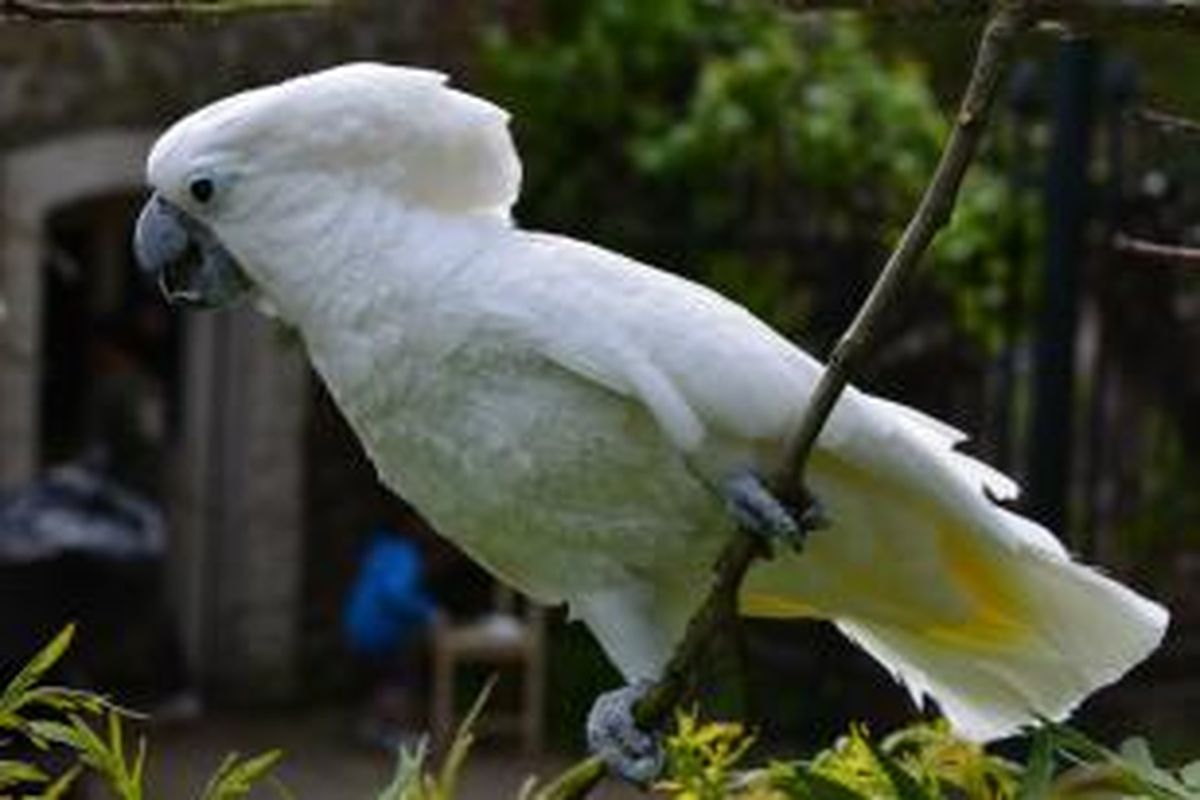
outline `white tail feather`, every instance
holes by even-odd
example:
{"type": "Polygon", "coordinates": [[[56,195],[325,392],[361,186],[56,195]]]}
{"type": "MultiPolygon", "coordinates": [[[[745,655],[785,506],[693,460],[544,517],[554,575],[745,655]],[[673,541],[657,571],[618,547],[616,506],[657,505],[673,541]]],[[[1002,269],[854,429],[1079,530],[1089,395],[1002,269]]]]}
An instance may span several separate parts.
{"type": "Polygon", "coordinates": [[[973,641],[967,628],[951,639],[928,635],[917,620],[910,626],[846,619],[835,620],[840,630],[870,653],[907,686],[919,706],[926,695],[933,698],[958,732],[971,739],[986,741],[1010,735],[1041,717],[1061,721],[1090,693],[1117,680],[1158,646],[1169,620],[1165,609],[1085,566],[1032,554],[1004,570],[1026,600],[1028,636],[1002,643],[983,635],[973,641]]]}
{"type": "Polygon", "coordinates": [[[778,558],[751,571],[742,599],[745,613],[772,616],[827,617],[904,682],[918,703],[931,696],[958,731],[972,739],[989,740],[1011,734],[1042,717],[1061,720],[1092,692],[1117,680],[1158,646],[1168,622],[1167,610],[1097,572],[1073,561],[1059,541],[1041,526],[994,503],[991,497],[1015,495],[1016,487],[1007,477],[952,447],[960,436],[952,428],[901,406],[872,399],[857,408],[866,412],[857,435],[845,435],[837,451],[814,451],[807,484],[824,505],[832,525],[811,535],[801,556],[778,558]]]}

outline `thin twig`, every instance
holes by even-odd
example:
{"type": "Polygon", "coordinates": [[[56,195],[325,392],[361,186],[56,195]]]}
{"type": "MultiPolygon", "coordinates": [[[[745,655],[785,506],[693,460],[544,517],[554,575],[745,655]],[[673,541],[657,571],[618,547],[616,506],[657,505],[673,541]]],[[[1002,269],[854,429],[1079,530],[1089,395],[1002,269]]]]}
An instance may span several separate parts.
{"type": "Polygon", "coordinates": [[[882,313],[899,295],[935,235],[946,223],[954,206],[963,177],[975,153],[1015,38],[1029,23],[1028,2],[1004,2],[983,32],[971,77],[960,104],[955,123],[936,170],[913,216],[864,304],[834,350],[790,447],[789,471],[784,476],[783,487],[800,487],[808,456],[851,372],[873,342],[882,313]]]}
{"type": "Polygon", "coordinates": [[[1138,121],[1155,127],[1168,134],[1180,134],[1192,136],[1200,136],[1200,121],[1194,120],[1176,115],[1145,108],[1131,112],[1131,116],[1138,121]]]}
{"type": "Polygon", "coordinates": [[[1119,233],[1112,239],[1112,246],[1119,252],[1136,257],[1169,265],[1200,268],[1200,248],[1167,244],[1134,237],[1119,233]]]}
{"type": "Polygon", "coordinates": [[[33,21],[71,21],[104,20],[146,23],[177,22],[201,18],[221,18],[241,15],[262,14],[315,10],[331,6],[336,0],[161,0],[132,0],[128,2],[102,2],[94,0],[0,0],[0,21],[20,20],[33,21]]]}
{"type": "MultiPolygon", "coordinates": [[[[950,217],[964,175],[975,153],[1015,39],[1031,22],[1027,0],[1002,1],[982,34],[974,67],[952,130],[936,170],[894,253],[889,259],[864,305],[839,343],[807,407],[797,433],[789,445],[789,468],[774,485],[777,493],[800,510],[810,505],[803,489],[804,468],[813,447],[853,369],[872,345],[881,314],[902,295],[905,285],[935,235],[950,217]]],[[[734,613],[742,580],[761,549],[757,540],[749,533],[733,537],[717,562],[715,580],[703,605],[694,615],[662,678],[634,709],[637,722],[646,727],[657,726],[681,699],[689,677],[718,627],[734,613]]],[[[594,757],[583,760],[562,774],[539,795],[540,800],[570,800],[585,797],[605,775],[605,763],[594,757]]]]}
{"type": "MultiPolygon", "coordinates": [[[[1151,26],[1156,28],[1173,27],[1200,29],[1200,0],[1028,0],[1028,8],[1032,19],[1066,21],[1094,27],[1151,26]]],[[[934,17],[941,19],[962,19],[981,18],[989,13],[993,5],[992,0],[770,0],[773,5],[795,13],[828,10],[855,10],[893,18],[934,17]]]]}
{"type": "MultiPolygon", "coordinates": [[[[987,14],[992,6],[990,0],[767,0],[768,4],[787,12],[800,13],[831,11],[856,11],[883,18],[895,19],[935,17],[942,20],[978,19],[987,14]]],[[[750,4],[759,0],[745,0],[750,4]]]]}

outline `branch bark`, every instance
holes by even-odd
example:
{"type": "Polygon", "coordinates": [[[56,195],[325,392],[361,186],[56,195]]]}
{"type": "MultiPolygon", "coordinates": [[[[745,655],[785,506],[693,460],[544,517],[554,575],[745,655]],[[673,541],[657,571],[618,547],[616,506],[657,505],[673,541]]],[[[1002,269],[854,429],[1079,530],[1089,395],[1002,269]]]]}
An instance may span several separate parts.
{"type": "Polygon", "coordinates": [[[103,20],[148,23],[178,22],[206,18],[221,18],[243,15],[302,11],[330,7],[335,0],[140,0],[105,2],[98,0],[0,0],[0,21],[72,21],[103,20]]]}
{"type": "MultiPolygon", "coordinates": [[[[1028,0],[1030,19],[1050,21],[1055,20],[1082,24],[1095,27],[1127,26],[1180,27],[1200,30],[1200,0],[1028,0]]],[[[773,5],[792,12],[805,12],[823,10],[854,10],[891,17],[936,16],[942,19],[968,19],[985,17],[993,6],[992,0],[771,0],[773,5]]]]}
{"type": "MultiPolygon", "coordinates": [[[[819,433],[827,421],[852,372],[873,344],[881,315],[902,296],[905,287],[935,235],[950,218],[965,172],[973,159],[1016,38],[1032,21],[1030,7],[1035,0],[1005,0],[999,4],[982,34],[972,72],[944,151],[919,205],[864,304],[838,344],[810,400],[795,436],[789,444],[789,468],[773,486],[780,497],[801,511],[811,504],[803,488],[804,469],[819,433]]],[[[715,566],[716,578],[703,605],[693,617],[662,678],[635,708],[635,718],[644,727],[658,726],[683,695],[686,682],[719,626],[735,614],[740,587],[747,571],[762,549],[758,541],[748,533],[733,537],[715,566]]],[[[538,795],[540,800],[567,800],[584,797],[605,777],[605,764],[593,756],[568,769],[538,795]]],[[[883,2],[913,5],[921,0],[878,0],[883,2]]],[[[858,6],[875,4],[868,0],[858,6]]]]}
{"type": "Polygon", "coordinates": [[[1200,136],[1200,122],[1187,118],[1150,109],[1140,109],[1131,113],[1133,119],[1154,127],[1167,134],[1178,134],[1188,136],[1200,136]]]}
{"type": "Polygon", "coordinates": [[[935,235],[947,222],[953,209],[963,177],[975,153],[1015,38],[1031,21],[1030,2],[1003,2],[982,34],[973,71],[961,101],[955,123],[934,174],[912,218],[866,300],[848,329],[836,346],[789,449],[791,470],[784,476],[783,487],[801,487],[806,462],[819,433],[853,370],[874,341],[881,314],[900,294],[935,235]]]}
{"type": "Polygon", "coordinates": [[[1169,265],[1200,268],[1200,248],[1168,244],[1132,237],[1119,233],[1113,238],[1112,245],[1117,251],[1135,257],[1169,265]]]}

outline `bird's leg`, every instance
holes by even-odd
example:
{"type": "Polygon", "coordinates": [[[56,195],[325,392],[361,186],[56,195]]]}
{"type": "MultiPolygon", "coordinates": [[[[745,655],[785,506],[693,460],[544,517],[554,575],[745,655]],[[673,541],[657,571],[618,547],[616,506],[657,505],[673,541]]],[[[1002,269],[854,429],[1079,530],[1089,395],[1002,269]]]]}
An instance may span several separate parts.
{"type": "Polygon", "coordinates": [[[619,689],[601,694],[595,701],[589,713],[586,727],[589,750],[606,762],[610,769],[626,780],[643,787],[648,786],[659,776],[665,765],[665,754],[658,735],[644,730],[638,726],[633,713],[634,707],[652,685],[650,681],[638,681],[619,689]]]}
{"type": "Polygon", "coordinates": [[[809,532],[828,526],[828,522],[819,503],[810,496],[806,509],[797,517],[766,486],[758,475],[750,469],[740,469],[725,479],[721,487],[722,496],[731,515],[741,528],[758,536],[768,543],[783,542],[796,551],[801,550],[809,532]]]}

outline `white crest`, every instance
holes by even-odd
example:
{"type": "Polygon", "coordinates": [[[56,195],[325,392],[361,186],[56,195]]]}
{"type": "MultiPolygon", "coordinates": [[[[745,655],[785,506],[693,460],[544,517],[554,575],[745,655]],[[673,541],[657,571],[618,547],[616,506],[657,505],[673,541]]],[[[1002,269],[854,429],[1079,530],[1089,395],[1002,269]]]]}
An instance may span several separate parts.
{"type": "Polygon", "coordinates": [[[175,124],[159,141],[149,159],[150,182],[161,188],[214,160],[236,153],[258,166],[282,166],[300,172],[353,170],[358,180],[365,174],[383,190],[397,193],[413,206],[448,212],[508,211],[519,193],[521,167],[508,128],[508,114],[497,105],[446,86],[446,75],[433,71],[371,63],[344,65],[229,97],[198,111],[175,124]]]}

